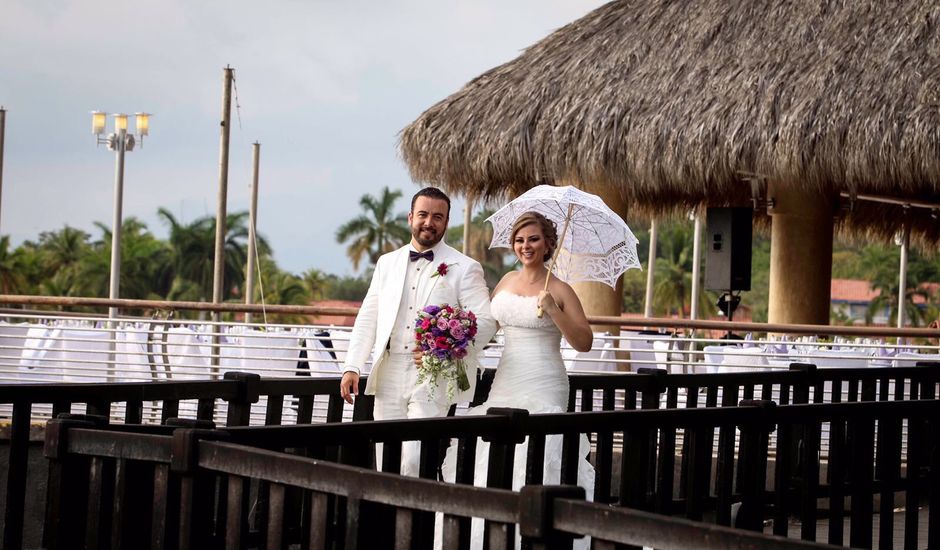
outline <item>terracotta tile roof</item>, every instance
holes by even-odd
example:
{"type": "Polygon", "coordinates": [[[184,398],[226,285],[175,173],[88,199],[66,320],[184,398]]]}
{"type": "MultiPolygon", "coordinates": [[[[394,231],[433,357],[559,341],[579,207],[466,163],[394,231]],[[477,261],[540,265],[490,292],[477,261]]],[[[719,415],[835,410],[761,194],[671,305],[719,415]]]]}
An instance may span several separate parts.
{"type": "Polygon", "coordinates": [[[839,279],[831,279],[830,296],[831,301],[867,303],[880,295],[880,291],[872,288],[870,282],[865,280],[839,279]]]}
{"type": "MultiPolygon", "coordinates": [[[[344,316],[342,315],[310,315],[309,318],[312,323],[320,325],[349,326],[353,326],[355,321],[355,315],[344,316]]],[[[357,308],[361,306],[361,301],[339,300],[321,300],[311,302],[310,306],[342,308],[357,308]]]]}
{"type": "MultiPolygon", "coordinates": [[[[872,288],[869,281],[862,280],[840,279],[832,279],[831,284],[831,293],[830,297],[831,301],[836,302],[868,303],[880,295],[880,290],[872,288]]],[[[940,289],[940,283],[928,282],[919,285],[918,289],[934,297],[940,289]]],[[[925,304],[927,300],[921,295],[915,294],[912,301],[916,304],[925,304]]]]}

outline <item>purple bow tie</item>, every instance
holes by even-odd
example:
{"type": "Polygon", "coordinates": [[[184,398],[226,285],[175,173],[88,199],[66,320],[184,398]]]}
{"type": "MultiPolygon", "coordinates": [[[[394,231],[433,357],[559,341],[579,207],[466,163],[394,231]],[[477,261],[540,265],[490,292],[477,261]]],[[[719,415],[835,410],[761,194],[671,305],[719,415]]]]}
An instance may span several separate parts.
{"type": "Polygon", "coordinates": [[[433,250],[427,250],[423,252],[418,252],[410,249],[409,254],[409,258],[411,262],[415,262],[420,258],[426,259],[428,262],[433,261],[434,257],[433,250]]]}

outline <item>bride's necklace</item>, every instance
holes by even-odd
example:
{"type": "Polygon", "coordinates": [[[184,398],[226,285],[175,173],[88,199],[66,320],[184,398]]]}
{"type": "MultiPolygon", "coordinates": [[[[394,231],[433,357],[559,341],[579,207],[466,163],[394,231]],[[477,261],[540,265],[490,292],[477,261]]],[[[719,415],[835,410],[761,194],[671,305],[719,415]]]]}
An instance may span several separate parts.
{"type": "Polygon", "coordinates": [[[534,278],[534,280],[528,280],[525,273],[523,272],[520,273],[520,278],[527,284],[531,286],[541,285],[544,284],[545,278],[548,274],[548,270],[546,270],[534,278]]]}

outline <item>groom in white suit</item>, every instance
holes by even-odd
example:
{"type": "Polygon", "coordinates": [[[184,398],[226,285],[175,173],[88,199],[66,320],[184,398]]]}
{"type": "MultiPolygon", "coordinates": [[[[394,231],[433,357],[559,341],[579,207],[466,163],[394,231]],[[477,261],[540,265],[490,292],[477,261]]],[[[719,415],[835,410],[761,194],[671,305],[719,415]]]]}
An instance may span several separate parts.
{"type": "MultiPolygon", "coordinates": [[[[471,387],[456,396],[455,403],[472,399],[476,381],[477,356],[496,331],[496,323],[490,312],[489,292],[479,263],[455,250],[442,241],[448,225],[450,201],[445,193],[429,186],[414,195],[408,217],[412,238],[408,245],[380,257],[377,261],[370,287],[357,316],[350,340],[341,383],[341,395],[350,404],[358,391],[360,372],[371,353],[373,365],[365,390],[366,394],[375,396],[374,418],[378,420],[445,416],[452,402],[447,399],[444,381],[431,393],[427,383],[416,384],[421,356],[415,345],[414,324],[418,312],[427,305],[458,305],[476,314],[478,327],[475,342],[464,361],[471,387]]],[[[403,444],[402,474],[416,476],[418,472],[418,442],[403,444]]]]}

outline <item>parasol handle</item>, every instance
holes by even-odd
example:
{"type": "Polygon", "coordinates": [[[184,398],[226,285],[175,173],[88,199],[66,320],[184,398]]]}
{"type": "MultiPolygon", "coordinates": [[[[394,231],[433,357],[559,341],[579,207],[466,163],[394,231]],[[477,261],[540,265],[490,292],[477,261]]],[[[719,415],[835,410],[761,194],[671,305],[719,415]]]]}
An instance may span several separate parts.
{"type": "MultiPolygon", "coordinates": [[[[552,271],[556,262],[557,257],[561,249],[561,247],[566,235],[573,210],[573,204],[569,204],[568,210],[565,218],[562,232],[553,254],[548,270],[543,291],[547,291],[552,271]]],[[[543,309],[539,306],[537,308],[537,318],[542,318],[543,314],[543,309]]]]}

